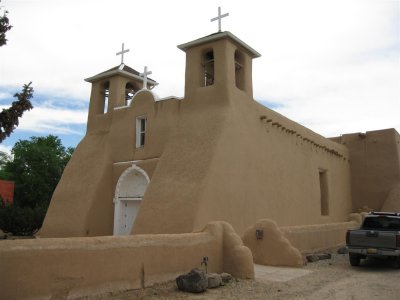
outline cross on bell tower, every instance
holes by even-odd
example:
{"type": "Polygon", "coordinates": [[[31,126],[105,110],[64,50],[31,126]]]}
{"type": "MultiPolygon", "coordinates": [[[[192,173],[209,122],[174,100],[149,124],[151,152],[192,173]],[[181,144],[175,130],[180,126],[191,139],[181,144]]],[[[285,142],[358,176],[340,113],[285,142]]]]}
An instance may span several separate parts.
{"type": "Polygon", "coordinates": [[[124,47],[124,43],[122,43],[122,49],[121,51],[116,53],[117,57],[119,55],[121,55],[121,64],[123,64],[124,57],[124,53],[126,53],[130,51],[130,49],[126,49],[125,51],[124,47]]]}
{"type": "Polygon", "coordinates": [[[149,72],[147,66],[144,67],[144,72],[142,73],[140,73],[140,77],[143,77],[143,89],[147,89],[147,82],[148,80],[147,75],[151,75],[152,73],[150,70],[149,72]]]}
{"type": "Polygon", "coordinates": [[[221,15],[221,7],[218,7],[218,16],[211,19],[211,22],[218,20],[218,32],[221,32],[221,19],[230,15],[228,14],[230,13],[226,13],[221,15]]]}

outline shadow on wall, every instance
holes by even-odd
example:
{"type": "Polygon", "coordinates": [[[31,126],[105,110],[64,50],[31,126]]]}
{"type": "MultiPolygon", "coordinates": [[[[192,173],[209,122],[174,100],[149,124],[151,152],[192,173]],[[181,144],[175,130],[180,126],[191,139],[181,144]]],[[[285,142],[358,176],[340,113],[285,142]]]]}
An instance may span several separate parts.
{"type": "Polygon", "coordinates": [[[381,211],[394,212],[400,212],[400,183],[398,183],[392,188],[387,197],[382,207],[381,211]]]}

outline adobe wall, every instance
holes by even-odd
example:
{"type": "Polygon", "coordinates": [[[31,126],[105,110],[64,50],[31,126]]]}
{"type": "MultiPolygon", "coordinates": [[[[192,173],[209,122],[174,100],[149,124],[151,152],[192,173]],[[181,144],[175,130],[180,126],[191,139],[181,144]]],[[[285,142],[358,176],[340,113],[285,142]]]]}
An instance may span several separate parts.
{"type": "MultiPolygon", "coordinates": [[[[353,212],[366,206],[370,209],[378,211],[381,210],[392,189],[400,183],[400,137],[395,129],[384,129],[386,130],[369,131],[364,134],[363,133],[345,134],[340,137],[333,138],[333,140],[346,146],[350,152],[350,159],[352,188],[353,212]]],[[[400,197],[397,201],[400,203],[400,197]]]]}
{"type": "Polygon", "coordinates": [[[72,157],[64,170],[63,174],[54,192],[42,227],[39,233],[40,237],[65,237],[80,236],[103,235],[112,234],[112,228],[107,225],[113,223],[113,206],[112,201],[105,201],[105,199],[112,199],[113,195],[113,191],[108,183],[112,181],[112,163],[110,157],[110,150],[106,132],[94,134],[87,134],[77,147],[72,157]],[[97,215],[98,221],[90,227],[89,216],[94,209],[97,215]]]}
{"type": "Polygon", "coordinates": [[[326,249],[339,247],[344,245],[347,230],[360,228],[361,223],[361,217],[351,219],[351,221],[326,224],[322,224],[298,226],[279,227],[285,237],[289,240],[290,244],[297,249],[303,254],[314,253],[326,250],[326,249]]]}
{"type": "MultiPolygon", "coordinates": [[[[175,233],[190,232],[195,229],[194,223],[198,213],[198,208],[202,200],[200,196],[204,187],[205,180],[212,169],[216,167],[212,165],[214,156],[226,114],[226,105],[221,93],[220,101],[215,101],[216,88],[212,86],[208,89],[199,89],[196,97],[182,100],[180,107],[179,120],[158,162],[150,184],[147,189],[132,231],[134,234],[153,233],[175,233]]],[[[208,219],[211,221],[223,219],[208,219]]],[[[196,230],[202,228],[197,226],[196,230]]]]}
{"type": "Polygon", "coordinates": [[[362,215],[353,213],[349,217],[347,222],[291,226],[279,227],[276,221],[268,219],[259,220],[253,225],[247,228],[242,236],[243,243],[252,251],[254,263],[259,264],[277,266],[285,266],[300,267],[305,264],[303,255],[327,250],[328,249],[337,248],[344,245],[347,230],[359,228],[362,220],[362,215]]]}
{"type": "Polygon", "coordinates": [[[130,107],[119,108],[98,118],[112,118],[109,129],[105,131],[101,123],[98,130],[90,129],[69,163],[55,192],[40,235],[44,237],[112,235],[115,186],[121,173],[134,162],[145,169],[151,179],[133,228],[133,233],[178,233],[198,230],[210,221],[219,220],[229,221],[240,234],[256,220],[266,218],[276,220],[282,225],[291,225],[338,222],[344,220],[350,211],[349,169],[346,148],[322,137],[255,102],[245,93],[236,88],[227,89],[216,85],[205,88],[199,88],[190,99],[161,101],[157,102],[151,92],[142,92],[136,95],[130,107]],[[329,215],[321,216],[319,169],[326,170],[328,175],[329,201],[329,215]],[[135,118],[145,114],[149,120],[146,135],[146,147],[135,148],[135,118]]]}
{"type": "Polygon", "coordinates": [[[244,246],[229,224],[215,222],[208,225],[202,232],[174,235],[145,235],[110,237],[68,238],[4,241],[0,243],[0,270],[1,294],[2,299],[62,299],[66,298],[71,299],[79,297],[111,292],[147,287],[155,283],[175,279],[178,275],[186,273],[195,267],[202,268],[200,264],[204,256],[209,257],[208,272],[228,272],[239,278],[254,278],[254,269],[250,250],[244,246]]]}
{"type": "Polygon", "coordinates": [[[212,166],[203,187],[195,227],[200,227],[209,220],[224,220],[232,224],[239,235],[257,220],[266,218],[274,220],[282,226],[329,223],[346,221],[351,209],[350,186],[350,174],[347,149],[322,137],[253,101],[249,101],[241,91],[237,90],[230,96],[230,104],[220,137],[213,157],[212,166]],[[328,177],[329,211],[328,215],[322,215],[321,210],[319,170],[326,170],[328,177]]]}
{"type": "Polygon", "coordinates": [[[182,233],[200,229],[210,221],[219,220],[230,222],[239,234],[258,219],[268,218],[276,221],[282,226],[319,224],[345,221],[351,210],[350,185],[350,173],[347,148],[317,134],[254,101],[251,96],[251,69],[247,70],[243,91],[236,87],[234,56],[237,45],[224,40],[219,40],[212,44],[204,44],[205,48],[212,46],[216,60],[214,85],[200,88],[198,75],[201,49],[187,53],[187,63],[198,67],[186,69],[187,80],[184,100],[157,101],[151,91],[139,91],[129,107],[117,107],[103,115],[90,116],[87,133],[67,167],[54,195],[41,233],[42,237],[107,235],[112,234],[115,187],[119,177],[132,163],[143,167],[151,178],[132,229],[132,234],[167,233],[182,233]],[[147,116],[146,145],[141,148],[135,148],[135,118],[143,115],[147,116]],[[325,172],[326,182],[320,183],[320,172],[325,172]],[[326,201],[321,201],[321,185],[326,195],[326,201]]]}
{"type": "MultiPolygon", "coordinates": [[[[185,97],[181,103],[179,121],[159,160],[133,228],[133,233],[155,233],[184,232],[201,228],[211,220],[221,220],[229,222],[239,234],[257,220],[265,218],[276,220],[281,226],[329,223],[346,221],[351,209],[350,186],[350,174],[347,149],[264,107],[253,100],[248,93],[237,88],[234,76],[216,77],[214,85],[198,88],[198,83],[191,68],[187,69],[186,77],[194,80],[186,84],[185,97]],[[321,169],[327,172],[329,212],[325,215],[321,214],[320,184],[319,173],[321,169]],[[151,222],[153,218],[158,222],[151,222]]],[[[229,64],[229,57],[234,56],[235,50],[234,46],[224,42],[216,42],[213,46],[215,59],[222,53],[227,53],[225,60],[215,66],[216,70],[225,70],[229,74],[234,73],[234,65],[229,64]]],[[[187,54],[187,64],[199,65],[190,60],[200,58],[200,49],[187,54]]],[[[205,44],[203,49],[212,45],[205,44]]]]}
{"type": "MultiPolygon", "coordinates": [[[[137,94],[129,106],[116,108],[105,114],[91,115],[86,135],[77,147],[71,159],[65,169],[60,181],[55,190],[42,228],[38,234],[43,237],[101,236],[113,234],[113,227],[115,186],[122,172],[132,165],[133,161],[147,173],[151,179],[160,156],[178,119],[177,115],[180,109],[180,101],[176,99],[156,102],[156,98],[150,91],[142,92],[137,94]],[[136,149],[135,144],[135,118],[144,114],[148,117],[146,147],[136,149]]],[[[191,232],[191,228],[185,232],[191,232]]]]}

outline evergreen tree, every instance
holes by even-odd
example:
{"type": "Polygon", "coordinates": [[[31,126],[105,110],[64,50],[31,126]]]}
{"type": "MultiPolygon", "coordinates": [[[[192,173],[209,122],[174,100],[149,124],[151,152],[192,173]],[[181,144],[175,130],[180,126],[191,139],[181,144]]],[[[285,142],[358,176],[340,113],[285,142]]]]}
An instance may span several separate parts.
{"type": "MultiPolygon", "coordinates": [[[[12,102],[11,107],[2,110],[0,114],[0,144],[7,136],[8,138],[13,131],[19,124],[19,119],[25,111],[32,109],[33,107],[30,100],[33,96],[33,89],[30,83],[23,86],[22,92],[17,93],[13,96],[17,98],[17,101],[12,102]]],[[[7,41],[6,36],[6,32],[13,27],[9,24],[9,20],[7,16],[8,11],[4,11],[3,16],[0,16],[0,47],[6,44],[7,41]]]]}
{"type": "Polygon", "coordinates": [[[9,20],[7,16],[8,11],[4,11],[3,16],[0,16],[0,47],[6,44],[7,41],[6,36],[6,32],[10,30],[12,27],[13,26],[9,25],[9,20]]]}
{"type": "Polygon", "coordinates": [[[24,112],[33,108],[32,104],[31,104],[30,100],[33,96],[33,89],[30,82],[29,84],[23,86],[22,92],[18,93],[14,95],[18,100],[12,102],[11,107],[4,109],[0,113],[0,144],[7,136],[8,138],[13,131],[19,124],[19,119],[23,114],[24,112]]]}

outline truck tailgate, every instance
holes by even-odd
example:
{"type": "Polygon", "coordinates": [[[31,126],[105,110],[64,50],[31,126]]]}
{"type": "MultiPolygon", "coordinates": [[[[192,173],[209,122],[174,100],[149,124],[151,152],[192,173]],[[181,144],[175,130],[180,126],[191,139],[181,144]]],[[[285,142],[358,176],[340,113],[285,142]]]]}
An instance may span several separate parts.
{"type": "Polygon", "coordinates": [[[380,248],[396,248],[396,232],[390,231],[385,231],[363,230],[355,230],[350,232],[350,245],[353,246],[380,248]]]}

